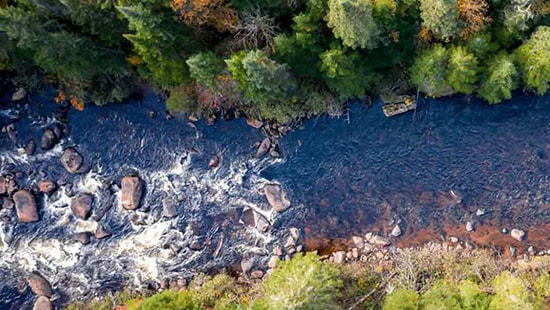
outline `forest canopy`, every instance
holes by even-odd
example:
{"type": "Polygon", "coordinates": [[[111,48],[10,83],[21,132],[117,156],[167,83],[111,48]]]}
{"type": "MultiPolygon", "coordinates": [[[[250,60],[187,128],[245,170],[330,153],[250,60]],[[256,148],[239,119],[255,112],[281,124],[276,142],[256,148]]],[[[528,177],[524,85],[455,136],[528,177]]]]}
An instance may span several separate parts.
{"type": "Polygon", "coordinates": [[[80,106],[86,103],[103,104],[124,100],[141,84],[148,83],[171,98],[169,108],[199,115],[207,115],[221,110],[236,109],[250,117],[283,122],[329,111],[340,111],[334,105],[386,89],[397,88],[413,93],[418,90],[428,96],[438,97],[456,94],[476,95],[493,105],[511,97],[518,88],[540,95],[547,93],[550,86],[550,0],[241,0],[87,0],[10,0],[0,2],[0,70],[12,72],[16,86],[33,91],[52,84],[59,93],[58,101],[67,100],[80,106]]]}

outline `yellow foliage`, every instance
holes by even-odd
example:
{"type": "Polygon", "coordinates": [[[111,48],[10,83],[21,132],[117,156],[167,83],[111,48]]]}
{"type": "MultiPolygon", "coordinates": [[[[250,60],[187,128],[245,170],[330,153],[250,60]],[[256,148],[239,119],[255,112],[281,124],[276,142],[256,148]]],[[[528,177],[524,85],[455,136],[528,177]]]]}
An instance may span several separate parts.
{"type": "Polygon", "coordinates": [[[66,100],[66,96],[64,92],[60,90],[59,89],[58,94],[54,99],[54,100],[56,103],[60,103],[66,100]]]}
{"type": "Polygon", "coordinates": [[[535,5],[535,9],[536,13],[543,16],[549,14],[550,14],[550,1],[546,0],[538,0],[536,4],[535,5]]]}
{"type": "Polygon", "coordinates": [[[181,19],[188,25],[199,26],[207,25],[212,26],[221,32],[235,32],[239,21],[236,10],[225,0],[171,0],[171,8],[180,14],[181,19]]]}
{"type": "Polygon", "coordinates": [[[6,8],[8,3],[8,0],[0,0],[0,8],[6,8]]]}
{"type": "Polygon", "coordinates": [[[421,40],[426,43],[428,43],[432,41],[433,40],[433,36],[431,32],[426,28],[425,27],[421,27],[421,29],[418,35],[421,40]]]}
{"type": "Polygon", "coordinates": [[[81,100],[73,96],[71,96],[70,99],[70,104],[74,107],[79,111],[83,111],[84,109],[84,102],[81,100]]]}
{"type": "Polygon", "coordinates": [[[140,60],[139,56],[135,55],[133,55],[127,58],[126,59],[127,62],[133,66],[135,66],[139,65],[140,61],[140,60]]]}
{"type": "Polygon", "coordinates": [[[465,22],[465,26],[460,36],[465,39],[472,37],[471,36],[485,28],[492,20],[488,15],[489,6],[486,0],[458,0],[458,9],[460,18],[465,22]]]}

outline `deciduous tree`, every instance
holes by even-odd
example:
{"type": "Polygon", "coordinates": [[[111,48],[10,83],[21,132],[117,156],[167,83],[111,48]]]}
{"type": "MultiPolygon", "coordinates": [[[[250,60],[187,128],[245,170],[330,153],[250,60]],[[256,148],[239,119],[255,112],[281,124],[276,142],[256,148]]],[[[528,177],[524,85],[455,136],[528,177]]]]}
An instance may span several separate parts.
{"type": "Polygon", "coordinates": [[[344,45],[353,49],[360,48],[373,49],[379,46],[380,38],[380,32],[379,28],[375,22],[373,16],[373,8],[371,0],[328,0],[328,13],[326,18],[328,26],[331,28],[335,37],[341,39],[344,45]]]}
{"type": "Polygon", "coordinates": [[[229,31],[230,32],[234,32],[239,22],[237,11],[232,7],[230,2],[225,0],[171,0],[171,8],[178,13],[181,18],[187,25],[194,26],[198,26],[209,25],[221,32],[229,31]]]}
{"type": "Polygon", "coordinates": [[[488,62],[482,75],[481,84],[478,91],[478,95],[492,104],[500,103],[504,99],[511,99],[512,95],[512,91],[518,87],[518,72],[514,63],[513,56],[503,52],[496,55],[491,59],[488,62]]]}
{"type": "Polygon", "coordinates": [[[428,95],[434,97],[446,96],[452,94],[453,90],[447,79],[446,69],[449,59],[449,54],[446,48],[441,45],[435,45],[434,47],[423,52],[417,56],[411,70],[411,81],[417,86],[419,90],[428,95]]]}
{"type": "Polygon", "coordinates": [[[438,38],[444,41],[449,41],[457,37],[460,32],[460,27],[458,5],[457,0],[420,0],[421,17],[423,21],[422,25],[431,32],[438,38]]]}
{"type": "Polygon", "coordinates": [[[546,93],[550,87],[550,27],[546,26],[540,26],[531,36],[531,38],[520,47],[516,53],[519,63],[523,80],[526,86],[533,89],[540,95],[542,95],[546,93]]]}
{"type": "Polygon", "coordinates": [[[456,46],[450,49],[448,66],[447,69],[447,80],[456,93],[472,94],[478,81],[478,61],[474,54],[470,52],[465,48],[461,46],[456,46]]]}

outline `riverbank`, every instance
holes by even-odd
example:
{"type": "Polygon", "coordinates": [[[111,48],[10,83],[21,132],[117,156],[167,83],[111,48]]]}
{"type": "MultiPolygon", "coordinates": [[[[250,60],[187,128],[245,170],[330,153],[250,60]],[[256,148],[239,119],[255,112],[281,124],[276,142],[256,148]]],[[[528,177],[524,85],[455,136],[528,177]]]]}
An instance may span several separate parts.
{"type": "Polygon", "coordinates": [[[223,270],[240,271],[247,261],[253,261],[249,275],[264,276],[274,255],[283,260],[301,251],[319,250],[321,255],[339,253],[331,260],[359,261],[392,253],[373,252],[363,258],[353,239],[371,233],[387,239],[397,248],[444,240],[468,248],[470,243],[475,249],[500,247],[504,257],[514,245],[520,258],[532,245],[537,253],[547,248],[548,234],[537,232],[548,223],[547,203],[548,151],[548,97],[519,97],[505,105],[491,107],[462,98],[420,102],[416,114],[407,114],[387,119],[378,101],[369,109],[362,105],[352,105],[344,119],[324,117],[304,121],[302,128],[289,132],[278,140],[278,156],[257,155],[258,147],[266,137],[243,119],[220,120],[213,126],[202,120],[191,124],[184,118],[165,119],[165,105],[152,93],[145,93],[141,106],[134,102],[100,107],[89,106],[84,113],[70,109],[64,114],[57,113],[59,106],[47,98],[33,97],[32,104],[21,103],[2,110],[2,124],[14,123],[18,135],[0,134],[2,168],[10,171],[21,189],[28,190],[35,196],[40,222],[21,224],[14,209],[0,209],[7,222],[1,222],[4,242],[0,264],[4,276],[0,291],[3,305],[26,308],[34,300],[25,281],[31,271],[39,271],[51,284],[56,294],[55,303],[61,305],[75,299],[91,300],[108,292],[131,287],[141,290],[156,289],[184,280],[189,281],[199,272],[215,274],[223,270]],[[122,178],[136,172],[144,183],[144,190],[139,209],[127,210],[122,203],[122,178]],[[62,153],[74,147],[84,160],[85,171],[70,173],[61,161],[62,153]],[[70,203],[82,194],[91,195],[93,207],[88,217],[76,217],[70,203]],[[43,150],[40,146],[43,134],[65,132],[52,149],[43,150]],[[40,193],[39,182],[53,179],[59,186],[53,194],[40,193]],[[270,193],[285,193],[275,207],[266,196],[266,185],[280,185],[270,193]],[[100,224],[113,234],[102,239],[94,237],[100,224]],[[27,155],[24,147],[31,138],[36,144],[35,154],[27,155]],[[510,237],[512,228],[526,232],[521,242],[510,237]],[[89,243],[84,244],[73,236],[89,235],[89,243]],[[400,226],[401,236],[391,237],[396,225],[400,226]]]}
{"type": "Polygon", "coordinates": [[[356,309],[374,308],[383,309],[427,309],[431,307],[462,309],[498,309],[518,306],[545,309],[548,305],[550,294],[550,278],[547,271],[550,266],[550,257],[537,257],[508,260],[486,250],[475,250],[452,245],[431,243],[422,247],[397,249],[393,248],[382,255],[377,255],[368,260],[338,262],[309,253],[304,256],[300,253],[292,259],[279,263],[264,276],[258,277],[256,272],[244,270],[234,277],[222,274],[214,276],[200,275],[188,283],[167,285],[156,292],[143,295],[128,292],[116,294],[86,303],[75,302],[66,309],[92,310],[107,309],[141,310],[150,309],[227,309],[231,308],[248,309],[286,309],[298,305],[305,308],[356,309]]]}

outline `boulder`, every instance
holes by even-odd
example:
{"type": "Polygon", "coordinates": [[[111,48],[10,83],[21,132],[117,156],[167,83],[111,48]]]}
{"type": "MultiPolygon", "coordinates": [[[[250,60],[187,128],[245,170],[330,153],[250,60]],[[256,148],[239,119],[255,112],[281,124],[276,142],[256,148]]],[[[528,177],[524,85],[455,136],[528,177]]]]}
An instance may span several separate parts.
{"type": "Polygon", "coordinates": [[[163,215],[169,218],[177,217],[176,200],[170,197],[166,197],[168,198],[164,198],[162,202],[163,206],[163,215]]]}
{"type": "Polygon", "coordinates": [[[70,207],[73,213],[79,218],[83,220],[87,220],[89,216],[92,209],[93,196],[89,194],[80,194],[76,196],[76,197],[72,199],[70,207]]]}
{"type": "Polygon", "coordinates": [[[274,210],[278,212],[282,212],[288,209],[291,205],[291,203],[287,196],[286,192],[282,189],[280,185],[274,184],[269,184],[264,187],[264,192],[269,203],[274,210]]]}
{"type": "Polygon", "coordinates": [[[6,193],[7,191],[7,182],[5,178],[1,176],[0,177],[0,195],[2,195],[6,193]]]}
{"type": "Polygon", "coordinates": [[[84,245],[89,244],[90,242],[91,233],[87,232],[79,232],[74,234],[73,238],[77,241],[84,245]]]}
{"type": "Polygon", "coordinates": [[[57,184],[51,180],[44,180],[39,182],[39,191],[48,195],[49,195],[53,194],[56,190],[57,188],[57,184]]]}
{"type": "Polygon", "coordinates": [[[25,223],[30,222],[35,222],[39,220],[38,208],[34,197],[32,193],[26,190],[20,190],[15,193],[13,197],[15,205],[17,216],[20,221],[25,223]]]}
{"type": "Polygon", "coordinates": [[[521,230],[517,229],[512,229],[510,234],[512,235],[510,236],[518,241],[522,241],[525,235],[525,232],[521,230]]]}
{"type": "Polygon", "coordinates": [[[263,126],[263,122],[261,121],[249,118],[246,121],[248,125],[254,128],[258,129],[262,127],[263,126]]]}
{"type": "Polygon", "coordinates": [[[217,168],[220,164],[221,160],[219,156],[218,155],[214,155],[210,160],[209,163],[209,167],[212,168],[217,168]]]}
{"type": "Polygon", "coordinates": [[[48,297],[42,296],[41,296],[37,298],[33,306],[33,310],[52,310],[54,309],[52,304],[48,297]]]}
{"type": "Polygon", "coordinates": [[[269,138],[265,138],[261,143],[258,148],[256,152],[256,158],[259,158],[266,154],[270,149],[271,147],[271,141],[269,138]]]}
{"type": "Polygon", "coordinates": [[[64,151],[61,157],[61,162],[63,166],[69,173],[73,174],[78,172],[78,171],[81,167],[83,163],[83,159],[81,155],[77,152],[75,148],[71,147],[67,147],[64,151]]]}
{"type": "Polygon", "coordinates": [[[358,236],[354,236],[353,235],[352,240],[355,245],[355,247],[360,248],[360,249],[364,248],[364,242],[363,238],[362,238],[358,236]]]}
{"type": "Polygon", "coordinates": [[[143,184],[140,178],[136,176],[125,176],[121,182],[121,202],[123,207],[128,210],[134,210],[138,208],[140,203],[143,191],[143,184]]]}
{"type": "Polygon", "coordinates": [[[46,128],[41,138],[40,142],[40,146],[42,150],[48,150],[54,147],[57,142],[58,142],[58,138],[53,130],[49,128],[46,128]]]}
{"type": "Polygon", "coordinates": [[[96,239],[102,239],[111,236],[111,232],[105,227],[103,225],[99,224],[96,229],[95,233],[94,234],[96,239]]]}
{"type": "Polygon", "coordinates": [[[43,296],[50,297],[53,295],[53,291],[51,286],[49,282],[39,273],[35,271],[34,272],[33,271],[29,277],[28,282],[28,283],[33,293],[38,296],[43,296]]]}
{"type": "Polygon", "coordinates": [[[27,142],[24,147],[24,152],[25,150],[26,155],[30,156],[34,154],[36,148],[35,141],[32,139],[28,141],[27,142]]]}
{"type": "Polygon", "coordinates": [[[14,204],[13,199],[12,201],[9,197],[5,197],[3,198],[2,207],[5,209],[12,209],[14,208],[14,204]]]}
{"type": "Polygon", "coordinates": [[[391,236],[395,237],[399,237],[402,233],[402,230],[399,225],[397,225],[392,229],[391,236]]]}
{"type": "Polygon", "coordinates": [[[388,246],[392,243],[389,240],[381,236],[376,235],[376,236],[373,237],[372,242],[374,244],[380,246],[388,246]]]}

